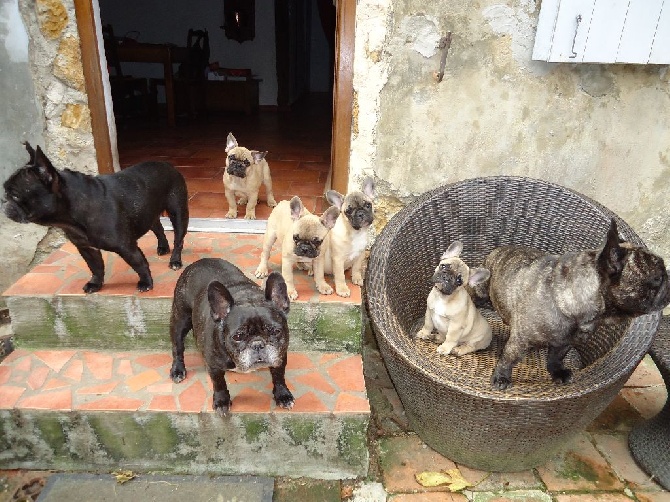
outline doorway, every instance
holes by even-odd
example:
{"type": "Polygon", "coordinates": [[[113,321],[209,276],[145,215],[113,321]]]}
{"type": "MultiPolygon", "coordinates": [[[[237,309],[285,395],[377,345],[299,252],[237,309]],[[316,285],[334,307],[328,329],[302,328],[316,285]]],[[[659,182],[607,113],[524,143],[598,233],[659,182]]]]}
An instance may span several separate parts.
{"type": "MultiPolygon", "coordinates": [[[[329,186],[344,192],[348,179],[348,157],[351,128],[351,104],[352,100],[351,65],[353,58],[353,29],[355,0],[339,1],[337,10],[335,68],[332,92],[303,93],[288,103],[287,107],[262,107],[258,113],[207,113],[206,118],[178,117],[177,127],[169,127],[160,114],[156,117],[124,117],[117,122],[119,160],[122,167],[150,158],[171,161],[185,174],[191,196],[192,216],[209,218],[222,217],[227,210],[221,178],[225,161],[225,143],[227,134],[232,131],[240,144],[249,148],[268,151],[268,160],[272,172],[275,197],[279,200],[300,194],[309,210],[320,212],[324,209],[322,194],[329,186]]],[[[256,211],[258,218],[266,218],[270,211],[261,192],[261,200],[256,211]]],[[[101,173],[111,163],[111,159],[104,159],[105,148],[99,148],[96,142],[101,173]]],[[[88,28],[80,15],[82,1],[77,1],[79,33],[88,28]]],[[[85,38],[82,33],[82,58],[86,61],[92,54],[84,54],[85,38]]],[[[87,26],[95,34],[95,26],[87,26]]]]}

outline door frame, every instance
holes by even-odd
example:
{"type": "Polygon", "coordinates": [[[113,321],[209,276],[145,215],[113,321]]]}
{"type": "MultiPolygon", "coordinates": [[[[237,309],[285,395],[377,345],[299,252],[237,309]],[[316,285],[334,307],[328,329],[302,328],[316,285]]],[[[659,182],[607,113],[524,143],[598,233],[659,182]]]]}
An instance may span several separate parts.
{"type": "MultiPolygon", "coordinates": [[[[353,110],[353,71],[356,0],[337,0],[336,5],[337,22],[336,26],[332,137],[331,142],[331,188],[343,193],[347,193],[353,110]]],[[[91,117],[92,130],[99,174],[110,174],[114,172],[112,145],[109,120],[106,104],[99,49],[98,28],[95,16],[97,0],[74,0],[75,11],[81,44],[81,54],[86,90],[91,117]]]]}

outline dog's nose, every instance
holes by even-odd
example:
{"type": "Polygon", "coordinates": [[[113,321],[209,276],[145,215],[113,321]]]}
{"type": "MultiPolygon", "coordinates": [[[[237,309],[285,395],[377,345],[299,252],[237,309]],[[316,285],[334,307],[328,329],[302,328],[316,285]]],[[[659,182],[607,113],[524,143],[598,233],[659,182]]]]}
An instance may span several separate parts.
{"type": "Polygon", "coordinates": [[[255,350],[257,351],[262,350],[265,346],[265,344],[263,340],[255,340],[251,342],[250,347],[255,350]]]}

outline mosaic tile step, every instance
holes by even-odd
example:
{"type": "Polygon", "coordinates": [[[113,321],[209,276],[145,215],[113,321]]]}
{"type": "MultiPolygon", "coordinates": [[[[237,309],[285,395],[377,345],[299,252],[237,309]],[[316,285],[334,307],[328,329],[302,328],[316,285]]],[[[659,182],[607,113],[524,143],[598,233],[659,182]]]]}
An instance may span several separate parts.
{"type": "Polygon", "coordinates": [[[299,475],[330,478],[356,477],[367,469],[367,451],[365,437],[370,411],[364,383],[361,355],[345,353],[289,352],[286,383],[296,399],[292,410],[279,409],[272,398],[272,384],[269,371],[261,370],[247,374],[227,373],[227,380],[232,400],[231,413],[222,419],[212,409],[212,385],[199,352],[188,352],[185,356],[187,379],[175,385],[169,377],[171,355],[163,352],[95,352],[82,350],[32,351],[17,349],[0,364],[0,468],[61,469],[87,470],[115,465],[141,470],[188,473],[299,475]],[[259,453],[265,458],[262,462],[253,460],[259,453]]]}
{"type": "MultiPolygon", "coordinates": [[[[169,269],[169,255],[157,256],[156,241],[152,233],[140,238],[139,244],[149,262],[154,282],[154,289],[143,294],[136,291],[137,276],[119,256],[110,252],[102,252],[105,263],[105,283],[101,291],[90,295],[83,294],[82,287],[91,276],[88,268],[74,246],[67,242],[4,292],[10,313],[17,346],[29,348],[59,348],[70,347],[96,349],[169,349],[168,323],[174,287],[180,272],[169,269]]],[[[348,298],[319,294],[311,277],[304,271],[296,270],[293,278],[300,297],[291,304],[289,319],[292,348],[296,350],[325,350],[358,352],[360,348],[361,320],[361,288],[349,283],[352,294],[348,298]]],[[[253,273],[259,261],[263,235],[204,232],[192,232],[187,234],[182,258],[185,266],[204,257],[219,257],[232,262],[260,285],[264,281],[253,278],[253,273]]],[[[272,270],[280,270],[280,252],[276,246],[271,255],[270,266],[272,270]]],[[[168,241],[172,241],[172,233],[167,231],[168,241]]],[[[326,279],[333,285],[332,277],[326,279]]]]}

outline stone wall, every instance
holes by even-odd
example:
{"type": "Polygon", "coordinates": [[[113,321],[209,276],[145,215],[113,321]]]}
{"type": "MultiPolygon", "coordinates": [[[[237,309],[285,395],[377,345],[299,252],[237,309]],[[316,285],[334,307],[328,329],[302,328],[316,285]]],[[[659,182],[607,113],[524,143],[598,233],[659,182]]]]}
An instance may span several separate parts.
{"type": "Polygon", "coordinates": [[[30,59],[36,97],[41,102],[44,113],[45,127],[43,148],[54,164],[60,168],[69,168],[96,175],[98,170],[93,140],[90,116],[82,66],[79,38],[73,0],[19,0],[19,7],[29,34],[30,44],[30,59]]]}
{"type": "Polygon", "coordinates": [[[437,186],[462,179],[499,174],[529,176],[563,184],[598,200],[625,219],[650,247],[670,261],[670,212],[666,210],[670,191],[670,114],[670,74],[667,66],[645,65],[552,64],[531,60],[540,3],[530,0],[435,2],[427,0],[359,0],[357,10],[354,73],[355,107],[351,157],[350,184],[355,188],[365,175],[373,174],[378,181],[379,230],[389,217],[420,193],[437,186]],[[449,30],[453,33],[443,81],[437,84],[434,74],[440,65],[439,41],[449,30]]]}

